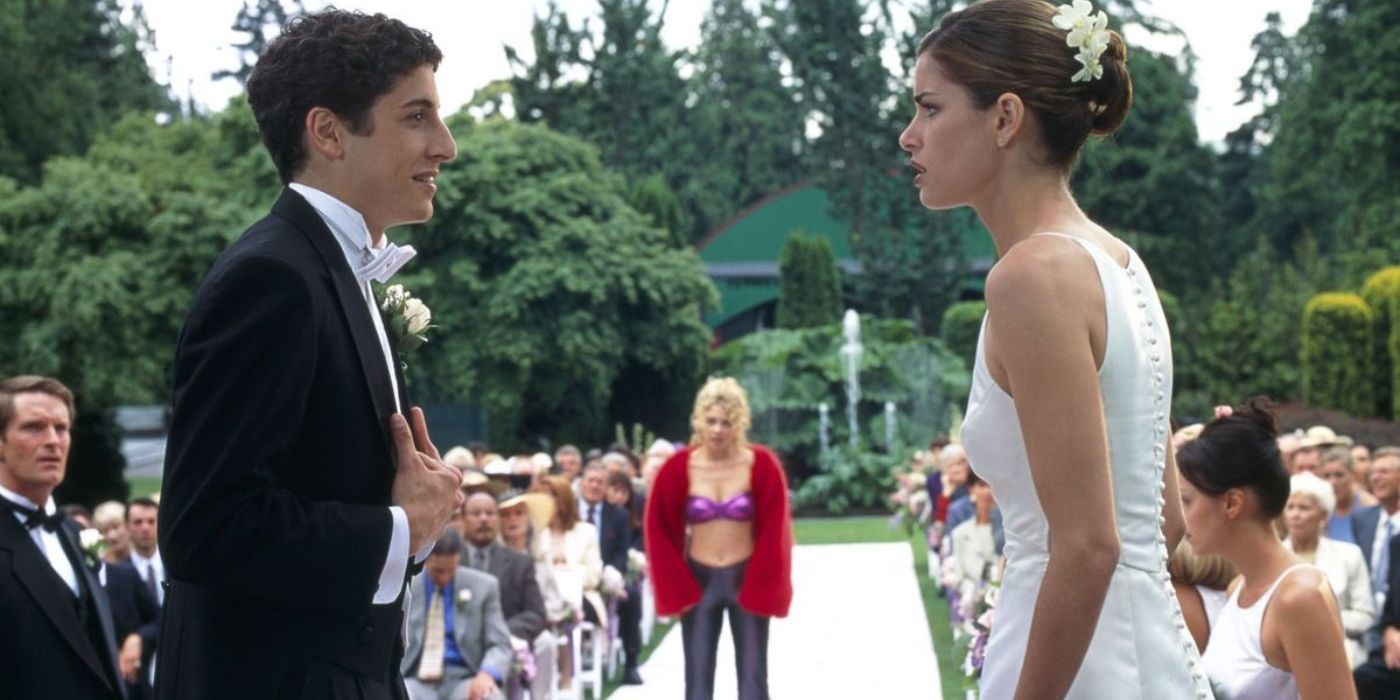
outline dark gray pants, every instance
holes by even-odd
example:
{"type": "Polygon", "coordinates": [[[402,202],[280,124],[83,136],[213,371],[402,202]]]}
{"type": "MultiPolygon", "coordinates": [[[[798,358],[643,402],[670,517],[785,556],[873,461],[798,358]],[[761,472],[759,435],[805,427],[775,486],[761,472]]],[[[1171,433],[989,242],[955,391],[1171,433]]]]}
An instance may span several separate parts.
{"type": "Polygon", "coordinates": [[[688,564],[702,590],[701,602],[681,617],[683,647],[685,655],[686,700],[712,700],[714,693],[714,679],[718,646],[724,615],[727,610],[735,647],[739,700],[768,700],[767,655],[769,618],[744,611],[736,600],[742,584],[747,561],[720,568],[704,566],[691,560],[688,564]]]}

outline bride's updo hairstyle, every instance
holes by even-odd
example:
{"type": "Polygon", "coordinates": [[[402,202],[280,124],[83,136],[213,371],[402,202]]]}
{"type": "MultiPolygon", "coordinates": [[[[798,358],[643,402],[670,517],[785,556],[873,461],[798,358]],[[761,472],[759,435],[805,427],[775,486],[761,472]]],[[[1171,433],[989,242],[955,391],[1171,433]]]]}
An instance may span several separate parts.
{"type": "Polygon", "coordinates": [[[1076,49],[1066,44],[1068,32],[1053,24],[1057,6],[1043,0],[983,0],[944,16],[939,26],[922,39],[918,55],[930,54],[943,76],[967,89],[976,108],[982,111],[992,106],[1003,93],[1017,94],[1040,126],[1048,164],[1069,172],[1088,136],[1110,136],[1123,122],[1132,103],[1133,89],[1127,63],[1127,47],[1119,33],[1109,30],[1109,45],[1100,57],[1103,75],[1085,82],[1071,81],[1083,66],[1076,60],[1076,49]]]}
{"type": "Polygon", "coordinates": [[[1234,409],[1232,415],[1217,419],[1206,425],[1198,438],[1183,445],[1176,456],[1180,474],[1198,490],[1213,497],[1217,497],[1234,488],[1250,491],[1256,496],[1260,514],[1269,521],[1282,514],[1290,494],[1290,480],[1277,445],[1277,430],[1274,417],[1261,401],[1256,400],[1244,407],[1234,409]]]}

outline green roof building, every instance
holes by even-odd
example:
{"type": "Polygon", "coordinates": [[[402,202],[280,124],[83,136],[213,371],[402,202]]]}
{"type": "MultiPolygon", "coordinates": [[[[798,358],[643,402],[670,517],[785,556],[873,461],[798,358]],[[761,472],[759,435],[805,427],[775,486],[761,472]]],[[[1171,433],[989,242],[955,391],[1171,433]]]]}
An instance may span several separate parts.
{"type": "MultiPolygon", "coordinates": [[[[786,240],[795,231],[828,239],[844,277],[859,275],[862,267],[851,253],[847,226],[829,214],[829,199],[824,190],[807,180],[762,199],[724,222],[697,244],[698,252],[708,274],[720,293],[720,307],[707,314],[706,321],[715,331],[717,343],[722,343],[753,331],[774,326],[774,316],[778,295],[779,259],[786,240]]],[[[989,236],[969,210],[956,213],[968,223],[962,230],[963,254],[970,266],[962,294],[964,298],[981,299],[983,281],[995,258],[995,251],[989,236]]]]}

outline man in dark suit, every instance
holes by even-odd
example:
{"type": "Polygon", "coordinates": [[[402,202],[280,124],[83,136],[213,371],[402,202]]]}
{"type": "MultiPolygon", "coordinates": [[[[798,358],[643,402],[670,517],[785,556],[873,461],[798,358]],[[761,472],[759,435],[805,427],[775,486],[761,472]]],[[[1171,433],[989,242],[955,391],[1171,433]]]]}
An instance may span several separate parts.
{"type": "Polygon", "coordinates": [[[9,698],[43,698],[125,699],[125,686],[120,680],[111,609],[97,574],[101,561],[82,552],[77,525],[59,513],[51,494],[65,477],[74,409],[72,392],[56,380],[35,376],[18,376],[0,381],[0,693],[9,698]]]}
{"type": "MultiPolygon", "coordinates": [[[[1382,609],[1378,626],[1381,631],[1381,643],[1379,648],[1372,651],[1369,659],[1353,671],[1359,700],[1392,700],[1400,696],[1400,595],[1389,595],[1382,609]]],[[[1391,591],[1400,591],[1400,537],[1395,537],[1389,542],[1388,553],[1389,565],[1388,584],[1391,591]]]]}
{"type": "Polygon", "coordinates": [[[399,318],[382,319],[369,282],[384,283],[413,253],[387,243],[386,228],[430,219],[438,167],[455,156],[455,144],[440,115],[434,73],[442,55],[427,34],[388,18],[332,10],[294,20],[264,51],[247,82],[249,105],[286,189],[267,215],[221,255],[195,294],[174,357],[172,416],[159,517],[159,547],[168,577],[156,687],[158,698],[400,698],[404,586],[448,521],[457,502],[461,473],[442,463],[418,408],[409,409],[397,351],[399,318]]]}
{"type": "Polygon", "coordinates": [[[151,590],[142,579],[134,565],[128,562],[114,564],[108,563],[100,575],[110,603],[115,634],[114,639],[117,643],[119,668],[130,699],[135,700],[151,697],[152,690],[150,682],[149,664],[157,644],[159,628],[159,604],[151,590]]]}
{"type": "MultiPolygon", "coordinates": [[[[557,655],[556,636],[547,630],[547,613],[532,560],[529,556],[498,544],[500,525],[497,499],[487,492],[477,492],[467,498],[463,524],[466,547],[462,555],[463,565],[493,575],[500,583],[501,605],[511,636],[530,644],[535,660],[536,674],[531,683],[531,697],[548,698],[554,683],[557,655]]],[[[503,503],[514,494],[505,491],[503,503]]]]}
{"type": "MultiPolygon", "coordinates": [[[[579,484],[579,516],[596,526],[599,534],[600,555],[605,566],[612,566],[620,575],[628,571],[628,551],[633,540],[629,514],[625,509],[606,502],[608,470],[605,465],[612,456],[626,462],[626,457],[616,453],[608,453],[599,461],[585,465],[579,484]]],[[[619,630],[626,658],[623,683],[631,685],[643,683],[637,667],[640,653],[640,595],[634,586],[627,598],[619,603],[619,630]]]]}

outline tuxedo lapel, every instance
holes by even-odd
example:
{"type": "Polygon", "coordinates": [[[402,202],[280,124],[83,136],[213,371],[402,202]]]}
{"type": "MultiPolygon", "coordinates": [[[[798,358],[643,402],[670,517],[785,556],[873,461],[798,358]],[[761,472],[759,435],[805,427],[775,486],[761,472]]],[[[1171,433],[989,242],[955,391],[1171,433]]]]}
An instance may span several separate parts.
{"type": "MultiPolygon", "coordinates": [[[[35,544],[23,527],[7,513],[0,517],[0,547],[11,551],[13,572],[16,578],[27,590],[77,655],[106,683],[111,683],[98,655],[87,636],[77,615],[74,598],[65,582],[53,569],[46,556],[35,544]]],[[[111,629],[109,613],[105,630],[110,634],[111,629]]],[[[74,571],[80,577],[82,571],[74,571]]]]}
{"type": "MultiPolygon", "coordinates": [[[[84,586],[92,600],[104,641],[104,647],[95,650],[113,674],[119,674],[119,668],[114,626],[110,603],[97,574],[86,565],[79,543],[77,524],[70,520],[66,520],[57,532],[75,566],[75,574],[81,579],[80,586],[84,586]]],[[[122,687],[123,696],[126,690],[122,687]]]]}
{"type": "Polygon", "coordinates": [[[333,234],[311,205],[291,189],[285,189],[272,211],[286,219],[298,228],[314,248],[329,272],[342,313],[349,327],[365,381],[368,385],[386,450],[391,450],[392,438],[388,430],[388,418],[394,411],[393,388],[386,370],[386,361],[360,286],[333,234]]]}

